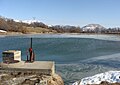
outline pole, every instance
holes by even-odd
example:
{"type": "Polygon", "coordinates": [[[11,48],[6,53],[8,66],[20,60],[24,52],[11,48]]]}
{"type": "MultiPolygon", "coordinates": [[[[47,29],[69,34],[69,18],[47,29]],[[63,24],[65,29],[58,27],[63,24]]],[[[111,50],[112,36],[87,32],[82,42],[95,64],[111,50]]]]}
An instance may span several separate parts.
{"type": "Polygon", "coordinates": [[[32,49],[32,37],[31,40],[31,46],[30,46],[32,49]]]}

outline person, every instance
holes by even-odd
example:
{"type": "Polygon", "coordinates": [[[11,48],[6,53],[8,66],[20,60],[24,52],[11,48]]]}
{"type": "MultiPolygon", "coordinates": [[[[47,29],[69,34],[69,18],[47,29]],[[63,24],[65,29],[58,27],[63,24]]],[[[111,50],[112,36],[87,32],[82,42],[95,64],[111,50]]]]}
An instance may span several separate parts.
{"type": "Polygon", "coordinates": [[[30,60],[30,62],[33,62],[34,60],[34,56],[35,58],[34,53],[34,52],[32,48],[29,48],[30,60]]]}

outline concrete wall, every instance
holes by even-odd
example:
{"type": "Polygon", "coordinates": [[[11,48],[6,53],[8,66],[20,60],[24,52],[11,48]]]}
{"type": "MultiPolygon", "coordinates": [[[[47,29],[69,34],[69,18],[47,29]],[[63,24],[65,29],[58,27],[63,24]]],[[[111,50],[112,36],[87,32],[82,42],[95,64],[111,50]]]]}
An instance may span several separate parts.
{"type": "MultiPolygon", "coordinates": [[[[3,70],[7,72],[20,72],[27,73],[25,72],[30,73],[43,74],[50,75],[54,75],[55,73],[55,66],[54,62],[47,61],[50,62],[48,64],[50,64],[49,67],[44,68],[46,66],[48,66],[47,63],[45,63],[46,65],[45,64],[43,68],[43,66],[40,65],[42,64],[39,64],[35,67],[36,64],[33,63],[26,63],[23,61],[20,62],[12,64],[1,63],[0,66],[1,66],[1,70],[3,70]],[[30,64],[30,66],[28,65],[30,64]]],[[[35,63],[40,63],[38,62],[37,62],[35,63]]]]}

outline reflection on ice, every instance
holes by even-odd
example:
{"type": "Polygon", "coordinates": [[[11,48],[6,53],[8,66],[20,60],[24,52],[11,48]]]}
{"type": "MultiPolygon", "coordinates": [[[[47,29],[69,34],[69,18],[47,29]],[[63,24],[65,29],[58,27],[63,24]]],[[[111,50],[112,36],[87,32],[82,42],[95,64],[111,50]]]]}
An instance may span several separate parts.
{"type": "MultiPolygon", "coordinates": [[[[82,34],[72,33],[74,34],[70,33],[72,34],[68,33],[63,33],[65,34],[29,34],[18,36],[13,35],[15,36],[13,37],[17,37],[21,38],[19,37],[24,38],[31,38],[29,37],[38,38],[90,38],[104,40],[116,41],[120,41],[120,36],[118,35],[112,35],[98,34],[82,34]]],[[[1,36],[2,36],[2,35],[1,34],[1,36]]],[[[4,37],[5,37],[5,36],[4,35],[4,37]]],[[[7,37],[7,36],[6,35],[6,37],[7,37]]]]}
{"type": "Polygon", "coordinates": [[[120,66],[120,62],[119,64],[120,60],[120,53],[118,53],[116,54],[108,55],[95,57],[91,58],[81,61],[83,63],[91,64],[100,65],[112,67],[116,68],[120,66]]]}

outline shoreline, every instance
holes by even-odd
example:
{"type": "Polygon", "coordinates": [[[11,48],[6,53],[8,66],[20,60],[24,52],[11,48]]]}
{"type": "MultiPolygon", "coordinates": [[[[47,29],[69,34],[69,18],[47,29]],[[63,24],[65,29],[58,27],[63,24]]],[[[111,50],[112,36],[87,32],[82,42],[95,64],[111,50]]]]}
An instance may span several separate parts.
{"type": "Polygon", "coordinates": [[[17,36],[30,35],[35,35],[48,34],[56,34],[54,33],[37,33],[33,32],[27,33],[15,32],[8,32],[6,33],[0,33],[0,36],[17,36]]]}
{"type": "Polygon", "coordinates": [[[49,34],[64,34],[77,35],[120,35],[120,34],[116,33],[97,33],[99,34],[95,33],[51,33],[53,32],[47,33],[42,33],[30,32],[26,33],[16,32],[8,32],[6,33],[0,33],[0,36],[5,36],[3,35],[8,36],[16,36],[29,35],[36,35],[49,34]]]}

